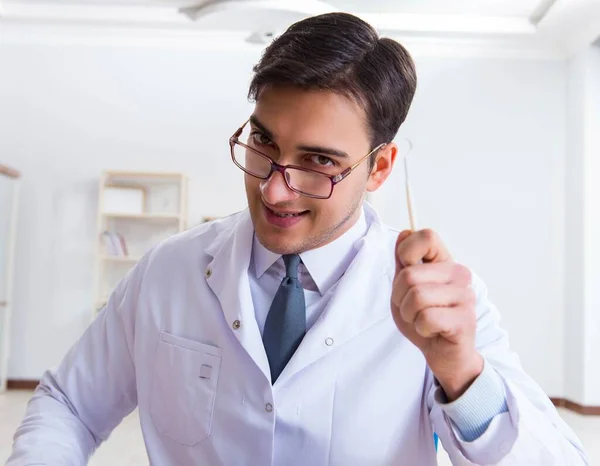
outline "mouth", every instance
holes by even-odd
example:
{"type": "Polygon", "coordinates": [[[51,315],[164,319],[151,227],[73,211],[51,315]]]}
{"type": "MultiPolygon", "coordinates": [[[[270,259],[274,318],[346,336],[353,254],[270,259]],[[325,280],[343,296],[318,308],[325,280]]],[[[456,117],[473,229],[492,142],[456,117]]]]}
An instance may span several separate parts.
{"type": "Polygon", "coordinates": [[[307,212],[291,213],[279,213],[269,209],[275,215],[281,218],[286,218],[297,217],[307,212]]]}
{"type": "Polygon", "coordinates": [[[263,203],[265,214],[266,220],[272,225],[281,228],[288,228],[293,226],[299,223],[309,212],[308,210],[302,211],[292,211],[278,210],[269,207],[263,203]]]}

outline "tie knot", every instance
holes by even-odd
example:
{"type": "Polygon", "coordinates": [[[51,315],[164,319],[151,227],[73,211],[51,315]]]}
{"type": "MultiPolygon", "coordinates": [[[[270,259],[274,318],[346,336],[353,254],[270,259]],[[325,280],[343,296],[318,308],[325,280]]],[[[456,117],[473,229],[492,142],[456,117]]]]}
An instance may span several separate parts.
{"type": "Polygon", "coordinates": [[[298,278],[298,270],[301,260],[300,256],[296,254],[291,254],[287,255],[283,255],[283,259],[285,264],[286,270],[286,276],[290,278],[298,278]]]}

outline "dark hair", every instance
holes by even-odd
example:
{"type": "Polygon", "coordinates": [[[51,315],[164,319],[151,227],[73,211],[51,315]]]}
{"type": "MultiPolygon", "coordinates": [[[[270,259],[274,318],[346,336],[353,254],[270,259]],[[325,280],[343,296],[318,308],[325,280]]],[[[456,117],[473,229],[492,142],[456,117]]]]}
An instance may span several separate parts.
{"type": "Polygon", "coordinates": [[[248,97],[256,101],[267,86],[291,85],[306,89],[319,89],[331,91],[353,99],[366,111],[372,147],[392,141],[406,117],[415,92],[417,79],[414,63],[408,51],[397,42],[388,38],[380,38],[372,26],[355,16],[345,13],[329,13],[308,18],[292,25],[266,48],[259,62],[253,69],[255,73],[250,85],[248,97]]]}

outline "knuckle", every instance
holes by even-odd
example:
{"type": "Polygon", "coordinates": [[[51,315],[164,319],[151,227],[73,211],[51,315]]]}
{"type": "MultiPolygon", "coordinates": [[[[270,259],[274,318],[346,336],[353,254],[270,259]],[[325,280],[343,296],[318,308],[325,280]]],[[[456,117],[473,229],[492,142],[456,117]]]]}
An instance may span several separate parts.
{"type": "Polygon", "coordinates": [[[406,267],[399,271],[399,278],[400,282],[404,284],[409,286],[413,286],[416,285],[417,281],[416,274],[414,268],[410,267],[406,267]]]}
{"type": "Polygon", "coordinates": [[[415,328],[420,335],[424,337],[428,337],[434,333],[434,329],[436,324],[436,319],[431,309],[425,309],[419,313],[415,320],[415,328]]]}
{"type": "Polygon", "coordinates": [[[431,229],[424,229],[420,231],[420,235],[423,239],[429,243],[434,242],[437,240],[437,234],[431,229]]]}
{"type": "Polygon", "coordinates": [[[472,274],[470,269],[462,264],[454,263],[452,270],[452,275],[454,280],[462,283],[469,284],[472,282],[472,274]]]}
{"type": "Polygon", "coordinates": [[[400,314],[404,321],[410,323],[414,323],[418,308],[418,292],[412,287],[407,293],[405,298],[402,302],[400,309],[400,314]]]}
{"type": "Polygon", "coordinates": [[[461,265],[461,272],[468,283],[471,283],[472,281],[472,274],[471,270],[467,267],[463,265],[461,265]]]}
{"type": "Polygon", "coordinates": [[[464,300],[466,305],[470,308],[474,308],[476,304],[476,295],[473,289],[469,287],[465,291],[465,295],[464,300]]]}
{"type": "Polygon", "coordinates": [[[422,325],[424,325],[428,327],[435,322],[435,318],[432,310],[430,309],[423,309],[419,314],[419,319],[422,325]]]}
{"type": "Polygon", "coordinates": [[[425,291],[423,287],[418,285],[411,287],[408,293],[408,301],[411,305],[417,309],[421,309],[424,305],[426,301],[425,295],[425,291]]]}

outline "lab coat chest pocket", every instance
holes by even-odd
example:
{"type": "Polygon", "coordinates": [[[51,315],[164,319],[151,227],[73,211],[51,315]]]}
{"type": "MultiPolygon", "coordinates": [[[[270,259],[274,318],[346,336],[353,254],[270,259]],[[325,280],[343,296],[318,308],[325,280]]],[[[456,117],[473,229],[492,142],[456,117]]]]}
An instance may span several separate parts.
{"type": "Polygon", "coordinates": [[[165,436],[184,445],[192,446],[210,436],[214,406],[221,363],[221,348],[186,339],[162,331],[160,338],[155,363],[150,404],[150,413],[154,423],[160,432],[165,436]]]}

